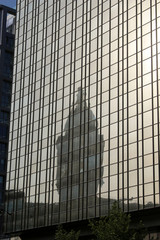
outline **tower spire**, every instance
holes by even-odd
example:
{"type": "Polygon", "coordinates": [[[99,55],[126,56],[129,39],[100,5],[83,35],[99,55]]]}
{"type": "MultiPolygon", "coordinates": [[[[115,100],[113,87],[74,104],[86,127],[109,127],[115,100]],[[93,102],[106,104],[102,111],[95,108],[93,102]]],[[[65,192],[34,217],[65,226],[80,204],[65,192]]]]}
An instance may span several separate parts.
{"type": "Polygon", "coordinates": [[[79,86],[77,95],[77,99],[76,103],[80,103],[84,101],[85,101],[86,95],[86,94],[85,90],[81,87],[80,88],[79,86]]]}

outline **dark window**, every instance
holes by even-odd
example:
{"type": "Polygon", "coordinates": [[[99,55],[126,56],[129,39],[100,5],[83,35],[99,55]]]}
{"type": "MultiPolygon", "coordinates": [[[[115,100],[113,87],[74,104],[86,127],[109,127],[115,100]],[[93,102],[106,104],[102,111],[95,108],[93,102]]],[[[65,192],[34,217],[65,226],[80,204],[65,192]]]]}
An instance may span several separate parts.
{"type": "Polygon", "coordinates": [[[3,189],[3,181],[4,183],[3,179],[4,180],[2,175],[1,177],[0,175],[0,189],[3,189]]]}
{"type": "Polygon", "coordinates": [[[5,139],[8,138],[8,126],[2,125],[0,125],[0,138],[3,139],[1,138],[5,139]]]}
{"type": "Polygon", "coordinates": [[[7,148],[6,144],[2,143],[0,143],[0,158],[5,158],[6,156],[7,148]]]}
{"type": "Polygon", "coordinates": [[[0,123],[6,124],[9,125],[10,116],[9,113],[2,111],[0,111],[0,123]]]}
{"type": "MultiPolygon", "coordinates": [[[[0,9],[0,27],[2,23],[2,18],[1,20],[2,16],[2,11],[0,9]]],[[[1,30],[0,32],[0,42],[1,40],[1,30]]]]}
{"type": "Polygon", "coordinates": [[[4,81],[3,80],[3,85],[2,90],[3,92],[11,94],[12,88],[12,84],[10,82],[4,81]]]}
{"type": "Polygon", "coordinates": [[[0,190],[0,203],[4,202],[3,201],[3,191],[0,190]]]}
{"type": "Polygon", "coordinates": [[[6,36],[6,46],[11,49],[15,48],[14,47],[14,39],[9,37],[10,36],[6,36]]]}
{"type": "Polygon", "coordinates": [[[10,109],[11,101],[11,96],[8,94],[2,93],[1,100],[1,106],[6,108],[10,109]]]}
{"type": "Polygon", "coordinates": [[[0,169],[1,171],[5,169],[5,159],[4,158],[0,158],[0,169]]]}
{"type": "Polygon", "coordinates": [[[13,72],[13,54],[8,52],[5,52],[5,56],[4,67],[4,73],[8,76],[6,77],[12,78],[13,72]]]}

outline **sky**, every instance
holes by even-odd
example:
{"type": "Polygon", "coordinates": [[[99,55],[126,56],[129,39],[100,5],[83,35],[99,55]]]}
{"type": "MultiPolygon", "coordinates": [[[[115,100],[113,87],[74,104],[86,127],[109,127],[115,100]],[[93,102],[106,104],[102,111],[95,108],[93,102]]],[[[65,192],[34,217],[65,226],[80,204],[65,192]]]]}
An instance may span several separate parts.
{"type": "Polygon", "coordinates": [[[0,5],[4,5],[15,9],[16,7],[16,0],[0,0],[0,5]]]}

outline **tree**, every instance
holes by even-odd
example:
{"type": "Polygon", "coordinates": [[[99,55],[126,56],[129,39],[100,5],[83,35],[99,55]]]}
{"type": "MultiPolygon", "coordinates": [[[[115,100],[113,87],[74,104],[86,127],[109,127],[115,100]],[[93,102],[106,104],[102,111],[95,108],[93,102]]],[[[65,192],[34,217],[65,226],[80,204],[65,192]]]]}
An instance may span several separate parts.
{"type": "Polygon", "coordinates": [[[90,228],[91,226],[92,233],[96,236],[97,240],[143,240],[147,233],[143,226],[142,222],[139,223],[136,229],[131,228],[130,226],[131,222],[131,216],[125,213],[119,208],[117,203],[115,202],[112,207],[112,208],[108,217],[103,217],[99,219],[101,220],[90,220],[89,223],[90,228]]]}
{"type": "Polygon", "coordinates": [[[55,240],[77,240],[79,239],[80,231],[76,232],[73,230],[72,230],[69,232],[67,232],[67,231],[63,229],[62,225],[59,225],[56,231],[55,238],[55,240]]]}

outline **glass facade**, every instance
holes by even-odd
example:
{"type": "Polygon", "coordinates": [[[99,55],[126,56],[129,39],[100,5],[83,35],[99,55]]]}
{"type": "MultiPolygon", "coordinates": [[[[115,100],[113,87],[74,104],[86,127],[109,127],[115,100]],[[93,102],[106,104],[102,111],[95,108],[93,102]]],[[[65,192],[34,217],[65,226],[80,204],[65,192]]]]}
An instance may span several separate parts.
{"type": "Polygon", "coordinates": [[[102,216],[106,214],[113,202],[117,200],[124,211],[136,211],[142,209],[158,207],[160,203],[159,164],[159,106],[160,82],[159,78],[160,36],[160,0],[154,0],[122,0],[101,0],[97,1],[93,0],[64,1],[60,0],[36,0],[19,0],[17,4],[17,14],[15,48],[14,76],[11,115],[6,192],[6,211],[11,214],[6,214],[5,232],[17,231],[102,216]]]}

